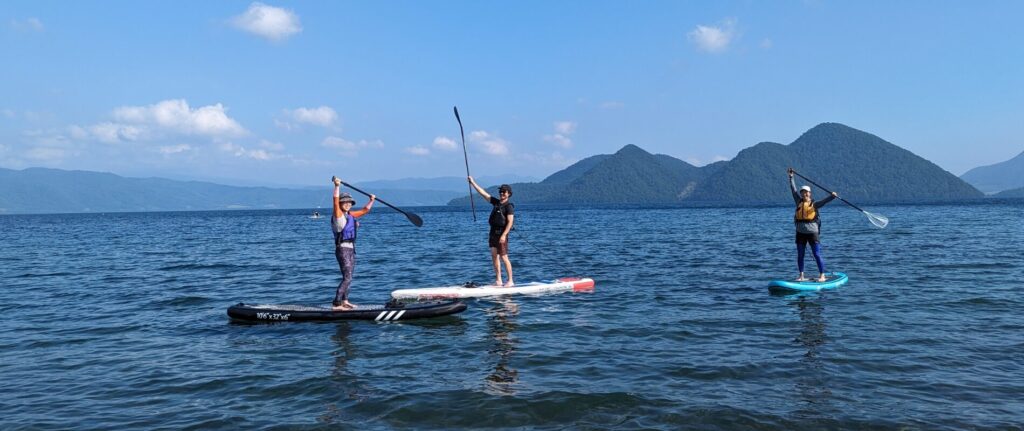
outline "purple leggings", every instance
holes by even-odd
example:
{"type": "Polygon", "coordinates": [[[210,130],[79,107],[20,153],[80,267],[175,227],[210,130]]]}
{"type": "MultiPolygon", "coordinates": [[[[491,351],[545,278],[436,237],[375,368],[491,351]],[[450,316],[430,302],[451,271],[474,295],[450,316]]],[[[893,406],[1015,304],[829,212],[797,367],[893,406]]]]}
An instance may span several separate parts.
{"type": "Polygon", "coordinates": [[[355,264],[355,252],[354,248],[343,247],[337,246],[335,252],[336,258],[338,262],[340,270],[342,274],[342,279],[337,288],[336,294],[332,304],[336,306],[347,300],[349,288],[351,283],[355,264]]]}

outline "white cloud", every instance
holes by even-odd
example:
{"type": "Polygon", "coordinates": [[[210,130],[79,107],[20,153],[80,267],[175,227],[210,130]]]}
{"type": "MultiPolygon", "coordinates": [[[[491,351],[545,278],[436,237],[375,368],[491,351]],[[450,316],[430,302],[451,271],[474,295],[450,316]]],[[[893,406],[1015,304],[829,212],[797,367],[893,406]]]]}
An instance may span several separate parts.
{"type": "Polygon", "coordinates": [[[569,121],[560,121],[554,123],[554,127],[556,132],[562,134],[568,135],[574,133],[577,126],[577,123],[569,121]]]}
{"type": "Polygon", "coordinates": [[[566,136],[559,134],[552,135],[545,135],[543,138],[545,141],[550,142],[560,147],[565,148],[571,148],[573,144],[572,140],[566,136]]]}
{"type": "Polygon", "coordinates": [[[280,151],[284,150],[285,146],[283,144],[270,141],[266,140],[262,140],[259,142],[259,146],[266,149],[274,151],[280,151]]]}
{"type": "Polygon", "coordinates": [[[230,153],[237,157],[245,158],[249,158],[257,160],[269,160],[277,158],[279,157],[262,149],[247,149],[239,145],[230,142],[220,143],[220,149],[230,153]]]}
{"type": "Polygon", "coordinates": [[[433,141],[433,147],[445,151],[452,151],[457,149],[457,144],[454,140],[447,137],[441,136],[437,136],[433,141]]]}
{"type": "Polygon", "coordinates": [[[485,131],[472,131],[470,134],[470,141],[479,144],[487,154],[498,156],[504,156],[509,155],[508,142],[501,138],[485,131]]]}
{"type": "Polygon", "coordinates": [[[430,154],[430,150],[423,146],[413,146],[411,147],[407,147],[403,150],[406,152],[418,156],[425,156],[430,154]]]}
{"type": "Polygon", "coordinates": [[[560,147],[567,149],[573,147],[573,142],[569,136],[575,132],[577,125],[577,123],[569,121],[559,121],[554,123],[554,127],[555,133],[551,135],[547,135],[543,136],[543,140],[550,142],[560,147]]]}
{"type": "Polygon", "coordinates": [[[236,137],[245,135],[249,132],[242,127],[239,123],[227,116],[226,108],[220,103],[192,109],[184,99],[162,101],[150,106],[126,106],[115,109],[113,115],[117,121],[141,127],[151,127],[156,129],[188,135],[200,135],[210,137],[236,137]]]}
{"type": "Polygon", "coordinates": [[[283,40],[302,31],[302,27],[298,16],[291,10],[271,6],[258,2],[253,2],[244,13],[231,19],[231,23],[237,28],[275,42],[283,40]]]}
{"type": "Polygon", "coordinates": [[[599,106],[602,109],[620,109],[624,107],[624,103],[623,102],[613,101],[606,101],[601,103],[599,106]]]}
{"type": "Polygon", "coordinates": [[[711,26],[699,25],[692,31],[688,33],[688,37],[697,47],[700,50],[711,53],[717,53],[725,51],[737,35],[735,28],[735,19],[725,19],[719,26],[711,26]]]}
{"type": "Polygon", "coordinates": [[[12,19],[9,24],[14,30],[24,32],[43,32],[45,28],[42,22],[38,18],[33,17],[23,20],[12,19]]]}
{"type": "Polygon", "coordinates": [[[714,155],[710,161],[702,161],[701,159],[694,157],[689,157],[684,160],[692,165],[697,166],[702,166],[710,164],[715,162],[722,161],[726,161],[731,159],[721,155],[714,155]]]}
{"type": "MultiPolygon", "coordinates": [[[[135,126],[108,122],[104,122],[92,126],[88,129],[87,134],[102,142],[111,143],[116,143],[122,141],[137,141],[146,133],[140,128],[135,126]]],[[[77,128],[72,130],[72,137],[81,136],[83,129],[74,125],[73,127],[77,128]]]]}
{"type": "Polygon", "coordinates": [[[162,154],[167,155],[175,154],[185,152],[190,150],[193,148],[187,144],[177,144],[179,145],[163,146],[159,147],[158,151],[162,154]]]}
{"type": "Polygon", "coordinates": [[[4,117],[9,118],[15,118],[16,114],[13,110],[9,109],[3,109],[0,113],[2,113],[4,117]]]}
{"type": "Polygon", "coordinates": [[[773,47],[773,42],[771,39],[765,38],[767,39],[763,39],[760,43],[760,47],[764,49],[769,49],[773,47]]]}
{"type": "Polygon", "coordinates": [[[360,150],[370,148],[381,148],[384,146],[382,142],[378,140],[372,141],[363,140],[357,141],[352,141],[333,136],[329,136],[321,142],[321,146],[328,148],[339,150],[344,154],[351,155],[356,155],[360,150]]]}
{"type": "MultiPolygon", "coordinates": [[[[338,116],[335,110],[327,106],[322,106],[314,108],[299,108],[292,110],[284,110],[285,114],[289,119],[298,123],[305,123],[327,128],[332,126],[337,122],[338,116]]],[[[296,126],[288,122],[282,122],[278,121],[278,126],[290,130],[296,126]]]]}

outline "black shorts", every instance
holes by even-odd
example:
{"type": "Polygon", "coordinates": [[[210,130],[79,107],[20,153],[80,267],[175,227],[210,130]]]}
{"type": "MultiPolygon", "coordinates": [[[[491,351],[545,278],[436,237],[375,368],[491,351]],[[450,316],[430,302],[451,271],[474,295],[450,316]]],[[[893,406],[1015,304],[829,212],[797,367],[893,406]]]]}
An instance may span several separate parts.
{"type": "Polygon", "coordinates": [[[797,232],[796,235],[795,240],[798,245],[804,245],[808,243],[815,244],[819,243],[819,233],[810,234],[797,232]]]}
{"type": "Polygon", "coordinates": [[[506,241],[504,244],[500,243],[500,239],[502,231],[495,232],[491,232],[488,237],[488,243],[489,247],[497,249],[497,255],[508,255],[508,239],[506,236],[506,241]]]}

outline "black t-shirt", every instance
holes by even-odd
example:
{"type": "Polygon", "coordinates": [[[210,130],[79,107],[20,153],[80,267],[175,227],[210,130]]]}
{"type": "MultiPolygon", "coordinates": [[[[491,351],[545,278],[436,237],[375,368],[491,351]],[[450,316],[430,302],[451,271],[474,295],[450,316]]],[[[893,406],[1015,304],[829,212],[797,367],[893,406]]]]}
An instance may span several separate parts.
{"type": "Polygon", "coordinates": [[[510,201],[505,202],[507,203],[502,204],[499,199],[492,196],[489,200],[493,207],[488,221],[492,231],[497,230],[503,230],[507,222],[507,216],[514,215],[514,204],[510,201]]]}

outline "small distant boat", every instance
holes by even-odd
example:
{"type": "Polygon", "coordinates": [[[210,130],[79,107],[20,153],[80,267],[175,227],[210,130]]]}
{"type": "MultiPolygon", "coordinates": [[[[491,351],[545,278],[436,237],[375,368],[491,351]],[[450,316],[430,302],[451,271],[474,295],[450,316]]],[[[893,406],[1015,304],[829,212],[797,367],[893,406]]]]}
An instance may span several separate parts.
{"type": "Polygon", "coordinates": [[[314,211],[310,217],[312,219],[318,219],[322,217],[320,213],[318,211],[314,211]]]}

